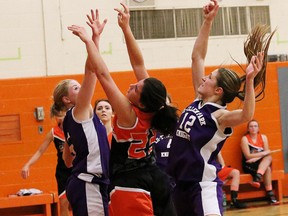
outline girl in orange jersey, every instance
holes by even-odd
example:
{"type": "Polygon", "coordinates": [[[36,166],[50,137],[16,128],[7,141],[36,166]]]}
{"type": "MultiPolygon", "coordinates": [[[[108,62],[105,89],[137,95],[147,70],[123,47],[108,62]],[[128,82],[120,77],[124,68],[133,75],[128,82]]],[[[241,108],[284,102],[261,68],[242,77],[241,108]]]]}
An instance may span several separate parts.
{"type": "Polygon", "coordinates": [[[250,184],[258,189],[260,186],[260,182],[263,178],[264,185],[267,192],[267,197],[270,204],[275,205],[279,204],[279,201],[277,201],[272,190],[271,172],[271,168],[272,158],[270,154],[270,151],[267,136],[260,133],[259,128],[259,123],[255,120],[250,120],[247,125],[247,131],[246,135],[242,137],[241,142],[241,147],[243,155],[242,165],[244,173],[250,173],[253,177],[253,182],[250,184]]]}
{"type": "Polygon", "coordinates": [[[35,153],[23,167],[21,173],[22,178],[26,179],[29,177],[30,167],[36,162],[37,162],[47,149],[53,140],[57,153],[57,162],[56,171],[55,175],[57,183],[59,199],[60,203],[60,216],[69,216],[69,203],[67,199],[65,189],[67,180],[71,173],[72,168],[67,168],[62,158],[63,152],[63,148],[65,141],[63,130],[63,120],[65,116],[65,111],[56,111],[52,105],[50,115],[56,119],[57,125],[52,128],[47,134],[43,142],[35,153]]]}
{"type": "Polygon", "coordinates": [[[174,131],[178,117],[176,108],[166,104],[167,91],[162,82],[155,78],[150,78],[145,67],[143,58],[129,25],[130,15],[128,7],[121,3],[123,10],[119,9],[115,9],[118,13],[118,23],[124,34],[125,40],[133,70],[137,80],[136,84],[131,84],[126,95],[123,94],[113,80],[100,54],[98,49],[88,35],[83,27],[73,25],[67,28],[80,38],[85,44],[91,64],[116,114],[113,121],[113,135],[111,147],[110,174],[111,185],[110,186],[110,205],[109,210],[110,216],[119,215],[156,216],[169,216],[175,215],[175,212],[171,197],[169,180],[166,174],[156,166],[152,148],[157,130],[165,135],[170,134],[174,131]]]}

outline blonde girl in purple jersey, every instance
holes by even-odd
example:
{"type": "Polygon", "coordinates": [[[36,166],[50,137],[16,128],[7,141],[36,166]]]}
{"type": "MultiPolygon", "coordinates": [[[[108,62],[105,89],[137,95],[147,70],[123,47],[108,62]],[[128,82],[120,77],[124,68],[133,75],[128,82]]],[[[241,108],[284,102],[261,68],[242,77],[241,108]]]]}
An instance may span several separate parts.
{"type": "Polygon", "coordinates": [[[217,176],[220,166],[215,160],[225,141],[232,133],[232,127],[239,125],[252,119],[255,109],[255,95],[254,88],[260,87],[260,93],[256,95],[256,98],[263,93],[265,85],[265,76],[267,60],[267,53],[271,38],[274,32],[265,38],[267,27],[257,26],[250,34],[245,44],[244,50],[249,64],[246,69],[246,76],[240,77],[234,72],[225,68],[220,68],[205,76],[205,68],[204,64],[208,46],[208,39],[213,21],[217,14],[219,7],[217,0],[211,0],[207,5],[203,7],[204,20],[194,46],[192,53],[192,78],[194,90],[196,93],[196,99],[183,111],[174,134],[169,155],[168,172],[176,180],[176,186],[174,192],[174,203],[176,207],[178,215],[185,216],[222,215],[223,211],[222,206],[222,183],[217,176]],[[237,97],[244,101],[243,108],[230,111],[226,110],[226,104],[233,101],[237,97]]]}
{"type": "MultiPolygon", "coordinates": [[[[88,58],[85,65],[85,71],[82,86],[77,82],[72,80],[66,80],[59,83],[55,89],[53,96],[56,108],[62,110],[67,110],[63,125],[64,134],[67,142],[64,147],[63,158],[67,166],[72,166],[72,173],[68,180],[66,188],[66,194],[72,208],[73,216],[86,216],[91,215],[104,216],[108,216],[108,210],[109,158],[110,153],[106,130],[103,124],[98,117],[93,111],[91,104],[91,100],[94,94],[97,78],[95,74],[88,58]],[[71,83],[73,87],[71,90],[71,83]]],[[[92,39],[89,40],[98,48],[100,36],[106,23],[106,19],[102,24],[99,20],[99,12],[91,10],[91,15],[87,15],[89,25],[92,30],[92,39]]]]}

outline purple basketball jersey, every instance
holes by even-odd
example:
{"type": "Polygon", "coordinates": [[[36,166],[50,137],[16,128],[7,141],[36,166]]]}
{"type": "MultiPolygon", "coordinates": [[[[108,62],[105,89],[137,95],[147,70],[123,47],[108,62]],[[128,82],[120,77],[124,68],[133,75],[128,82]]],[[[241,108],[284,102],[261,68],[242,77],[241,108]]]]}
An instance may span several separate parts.
{"type": "Polygon", "coordinates": [[[73,161],[73,168],[72,173],[80,179],[85,180],[83,181],[98,183],[96,182],[107,184],[109,183],[108,177],[109,167],[109,157],[110,153],[106,130],[104,126],[95,113],[93,118],[80,122],[74,119],[73,112],[73,108],[67,112],[63,123],[63,127],[66,140],[69,145],[73,144],[76,155],[75,159],[73,161]]]}
{"type": "Polygon", "coordinates": [[[226,107],[213,103],[205,103],[203,106],[200,100],[196,100],[186,108],[182,113],[178,123],[177,128],[173,136],[168,162],[168,173],[174,178],[176,182],[194,182],[213,181],[217,181],[217,173],[220,168],[219,164],[215,160],[218,153],[221,149],[226,139],[232,134],[232,128],[227,128],[224,133],[218,128],[218,124],[216,120],[211,114],[219,109],[225,109],[226,107]]]}

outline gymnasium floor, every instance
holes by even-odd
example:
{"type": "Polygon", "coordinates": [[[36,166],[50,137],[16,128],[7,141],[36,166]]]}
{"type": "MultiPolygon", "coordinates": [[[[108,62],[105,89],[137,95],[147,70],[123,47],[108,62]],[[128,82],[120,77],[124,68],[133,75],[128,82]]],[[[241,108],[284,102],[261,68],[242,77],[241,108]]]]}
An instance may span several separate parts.
{"type": "Polygon", "coordinates": [[[271,216],[288,216],[288,198],[284,198],[282,204],[274,206],[267,204],[267,202],[265,201],[251,202],[247,202],[248,208],[239,210],[237,209],[233,209],[227,208],[224,213],[224,216],[271,216]]]}

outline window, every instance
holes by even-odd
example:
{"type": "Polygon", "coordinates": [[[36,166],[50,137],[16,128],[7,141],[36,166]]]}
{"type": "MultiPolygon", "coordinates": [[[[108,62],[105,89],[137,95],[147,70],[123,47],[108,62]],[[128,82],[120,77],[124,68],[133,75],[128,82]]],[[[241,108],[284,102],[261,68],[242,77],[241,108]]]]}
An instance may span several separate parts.
{"type": "Polygon", "coordinates": [[[131,22],[130,24],[136,39],[152,39],[169,38],[173,38],[175,37],[175,33],[173,21],[173,10],[148,10],[144,11],[131,11],[131,22]]]}
{"type": "MultiPolygon", "coordinates": [[[[190,37],[196,37],[203,20],[202,8],[188,8],[186,9],[151,10],[131,10],[131,14],[130,25],[136,39],[140,40],[147,39],[181,38],[190,37]]],[[[228,7],[220,8],[217,16],[214,21],[211,31],[211,36],[232,35],[240,35],[247,34],[251,28],[260,23],[270,25],[270,21],[269,6],[252,6],[250,7],[228,7]]]]}
{"type": "MultiPolygon", "coordinates": [[[[252,27],[260,23],[266,24],[270,26],[270,18],[269,7],[261,6],[262,7],[257,6],[259,7],[254,6],[249,8],[250,10],[250,17],[251,25],[252,27]]],[[[270,30],[271,32],[271,29],[270,30]]]]}
{"type": "Polygon", "coordinates": [[[203,19],[202,13],[202,9],[177,9],[179,10],[175,10],[176,28],[176,37],[196,37],[198,33],[198,29],[199,29],[202,23],[203,19]]]}

